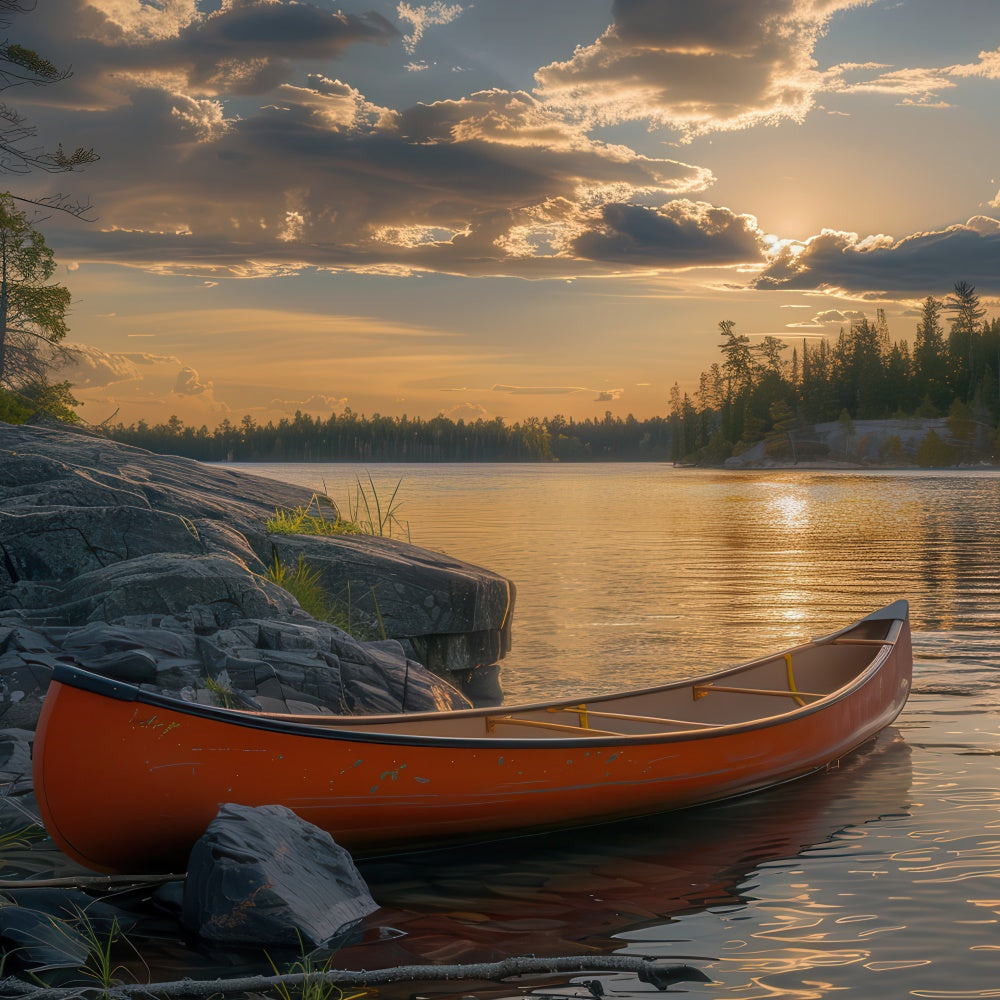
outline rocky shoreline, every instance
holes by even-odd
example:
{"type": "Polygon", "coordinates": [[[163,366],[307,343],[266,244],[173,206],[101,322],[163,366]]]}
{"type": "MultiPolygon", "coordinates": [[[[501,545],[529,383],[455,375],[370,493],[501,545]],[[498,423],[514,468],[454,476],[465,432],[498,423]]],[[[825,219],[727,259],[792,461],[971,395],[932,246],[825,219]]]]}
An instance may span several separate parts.
{"type": "Polygon", "coordinates": [[[925,464],[934,467],[957,467],[980,464],[981,456],[990,454],[993,444],[984,425],[969,425],[965,438],[958,437],[947,418],[900,418],[896,419],[834,421],[790,429],[781,435],[774,435],[725,460],[721,467],[732,470],[791,469],[860,469],[873,468],[896,469],[918,468],[925,464]],[[938,442],[937,454],[921,456],[921,449],[927,445],[930,436],[938,442]]]}
{"type": "MultiPolygon", "coordinates": [[[[360,714],[447,709],[502,702],[499,662],[510,648],[514,593],[512,582],[487,570],[386,537],[270,535],[265,525],[276,509],[308,506],[313,494],[298,487],[125,446],[79,430],[0,425],[0,844],[17,842],[27,819],[38,827],[31,777],[31,741],[53,667],[65,660],[106,676],[205,703],[224,697],[247,708],[294,713],[360,714]],[[337,626],[308,616],[291,595],[266,577],[272,562],[293,566],[302,558],[333,596],[350,586],[361,614],[366,596],[376,604],[385,639],[360,642],[337,626]]],[[[236,852],[203,847],[174,904],[187,929],[204,936],[209,926],[226,926],[236,941],[266,943],[301,931],[315,912],[315,871],[323,871],[328,905],[340,885],[340,902],[306,939],[314,941],[377,907],[360,885],[347,854],[287,810],[230,810],[211,835],[241,844],[236,852]],[[236,883],[253,893],[268,885],[267,921],[232,930],[247,901],[231,890],[236,883]],[[286,846],[279,871],[273,866],[276,843],[286,846]],[[251,860],[248,845],[267,845],[251,860]],[[229,870],[238,856],[240,876],[229,870]]],[[[0,888],[0,940],[16,968],[71,967],[86,950],[70,920],[56,942],[37,928],[64,921],[74,898],[56,891],[0,888]]],[[[86,748],[81,746],[81,780],[103,780],[85,772],[86,748]]],[[[0,878],[25,875],[9,866],[9,851],[0,878]]]]}

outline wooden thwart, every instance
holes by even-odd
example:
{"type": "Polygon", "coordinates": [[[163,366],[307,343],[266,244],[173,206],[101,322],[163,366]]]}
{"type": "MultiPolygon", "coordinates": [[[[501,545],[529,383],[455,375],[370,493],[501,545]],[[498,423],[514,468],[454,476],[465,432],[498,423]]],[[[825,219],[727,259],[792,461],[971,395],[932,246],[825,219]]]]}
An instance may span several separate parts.
{"type": "Polygon", "coordinates": [[[688,726],[699,728],[713,728],[714,724],[695,721],[619,713],[596,711],[581,705],[579,706],[571,706],[549,707],[548,712],[572,712],[593,717],[645,723],[657,725],[688,726]]]}
{"type": "Polygon", "coordinates": [[[796,699],[805,698],[820,699],[827,696],[825,694],[795,690],[779,690],[707,684],[703,685],[693,685],[692,690],[693,698],[697,700],[706,696],[710,693],[731,693],[757,695],[773,697],[783,697],[796,699]]]}
{"type": "Polygon", "coordinates": [[[616,732],[593,729],[588,727],[567,725],[534,720],[516,718],[511,716],[486,716],[486,722],[487,730],[492,733],[498,724],[533,727],[562,731],[569,733],[603,736],[618,736],[622,734],[616,732]]]}
{"type": "Polygon", "coordinates": [[[893,646],[894,642],[886,639],[846,638],[837,638],[832,640],[830,644],[855,645],[886,646],[893,646]]]}

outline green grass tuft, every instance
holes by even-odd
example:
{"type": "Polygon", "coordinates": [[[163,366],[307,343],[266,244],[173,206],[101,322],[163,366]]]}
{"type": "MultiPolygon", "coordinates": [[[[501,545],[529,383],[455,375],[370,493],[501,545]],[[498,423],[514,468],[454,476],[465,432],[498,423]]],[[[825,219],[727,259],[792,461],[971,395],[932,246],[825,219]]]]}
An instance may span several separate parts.
{"type": "Polygon", "coordinates": [[[376,610],[377,624],[366,620],[356,613],[352,605],[350,584],[348,585],[346,602],[338,600],[329,593],[323,585],[320,571],[310,566],[301,553],[294,569],[283,564],[276,554],[267,575],[269,580],[289,592],[298,602],[301,608],[316,620],[333,624],[361,641],[386,637],[373,588],[372,595],[376,610]]]}
{"type": "Polygon", "coordinates": [[[357,1000],[367,994],[365,990],[347,994],[329,978],[329,972],[332,967],[333,955],[320,963],[313,955],[306,953],[302,939],[299,934],[301,957],[288,965],[283,974],[266,951],[265,955],[278,980],[273,987],[280,1000],[357,1000]]]}
{"type": "Polygon", "coordinates": [[[348,499],[349,517],[343,517],[336,503],[326,493],[314,493],[307,505],[293,508],[278,508],[265,526],[268,533],[288,535],[296,534],[326,536],[361,534],[380,537],[395,537],[397,532],[409,536],[409,526],[400,520],[398,515],[401,505],[398,495],[402,480],[398,480],[388,498],[380,497],[370,474],[367,486],[357,478],[353,496],[348,499]]]}

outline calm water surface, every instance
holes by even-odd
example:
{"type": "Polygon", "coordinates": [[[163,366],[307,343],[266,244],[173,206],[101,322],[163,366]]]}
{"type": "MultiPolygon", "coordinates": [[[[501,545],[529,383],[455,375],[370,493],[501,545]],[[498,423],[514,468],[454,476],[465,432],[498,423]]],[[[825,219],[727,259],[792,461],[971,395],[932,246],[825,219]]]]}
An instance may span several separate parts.
{"type": "MultiPolygon", "coordinates": [[[[836,768],[761,794],[696,810],[555,836],[360,863],[379,909],[339,945],[332,962],[341,969],[485,961],[519,955],[632,954],[694,965],[712,981],[674,986],[691,997],[735,1000],[902,997],[978,1000],[1000,994],[1000,473],[705,472],[658,466],[376,466],[370,470],[381,498],[397,484],[413,541],[504,573],[518,585],[513,654],[504,663],[508,701],[596,692],[704,671],[830,631],[897,597],[910,600],[916,657],[914,690],[897,724],[836,768]]],[[[153,919],[146,903],[132,901],[145,915],[131,938],[143,955],[132,971],[141,981],[271,972],[260,954],[216,954],[181,938],[174,918],[153,919]]],[[[608,997],[639,1000],[657,992],[633,976],[588,973],[485,983],[393,985],[378,990],[385,1000],[545,997],[590,999],[587,981],[598,982],[608,997]]],[[[346,507],[364,466],[249,466],[246,470],[327,491],[346,507]]],[[[3,859],[5,877],[62,873],[57,852],[35,847],[3,859]]]]}
{"type": "Polygon", "coordinates": [[[804,472],[739,473],[672,469],[669,465],[600,465],[591,466],[429,465],[250,465],[246,470],[327,492],[347,511],[360,478],[366,484],[370,472],[379,496],[385,500],[399,482],[399,515],[413,542],[484,566],[509,577],[517,586],[513,652],[505,662],[504,681],[508,702],[565,694],[569,690],[596,692],[649,683],[725,665],[831,630],[900,597],[910,600],[913,627],[936,645],[959,632],[958,653],[993,638],[1000,626],[1000,472],[856,473],[804,472]]]}
{"type": "MultiPolygon", "coordinates": [[[[694,997],[755,998],[897,997],[1000,998],[1000,475],[996,472],[816,472],[720,473],[655,466],[280,466],[247,466],[248,470],[328,492],[346,507],[358,476],[371,475],[384,498],[400,479],[401,516],[414,542],[485,566],[513,578],[518,588],[513,653],[504,664],[508,701],[641,684],[727,664],[832,629],[900,596],[910,600],[917,658],[914,693],[895,727],[835,770],[762,794],[708,808],[603,829],[363,865],[363,872],[381,909],[335,958],[342,967],[483,960],[519,954],[627,953],[690,962],[713,980],[674,987],[694,997]]],[[[657,992],[630,975],[586,975],[506,984],[385,990],[389,996],[590,997],[583,980],[599,980],[607,995],[629,997],[657,992]]]]}

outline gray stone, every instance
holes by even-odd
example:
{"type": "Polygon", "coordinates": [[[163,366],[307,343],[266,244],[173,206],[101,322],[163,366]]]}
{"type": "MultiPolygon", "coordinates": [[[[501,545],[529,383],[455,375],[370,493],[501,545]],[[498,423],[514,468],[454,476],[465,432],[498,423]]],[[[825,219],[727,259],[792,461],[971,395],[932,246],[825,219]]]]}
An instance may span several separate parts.
{"type": "Polygon", "coordinates": [[[350,855],[325,833],[282,806],[249,807],[226,803],[191,852],[182,907],[182,920],[188,928],[212,943],[249,946],[319,946],[378,908],[350,855]]]}
{"type": "Polygon", "coordinates": [[[126,614],[177,614],[197,606],[210,609],[210,618],[217,627],[245,618],[288,615],[297,609],[297,602],[283,589],[256,575],[237,559],[219,555],[183,555],[171,553],[141,556],[78,576],[65,593],[74,600],[63,606],[69,623],[93,621],[114,621],[126,614]]]}
{"type": "Polygon", "coordinates": [[[300,558],[320,572],[324,589],[358,614],[381,622],[388,636],[408,642],[414,655],[436,672],[444,675],[494,664],[510,650],[515,589],[512,583],[503,577],[454,558],[391,539],[346,535],[331,537],[284,536],[272,538],[275,551],[284,565],[295,566],[300,558]]]}
{"type": "Polygon", "coordinates": [[[0,801],[11,795],[17,795],[30,790],[32,786],[31,776],[32,772],[31,752],[33,737],[33,732],[26,730],[13,728],[0,730],[0,801]]]}
{"type": "Polygon", "coordinates": [[[136,920],[117,908],[96,900],[79,890],[47,888],[6,889],[0,893],[0,941],[3,945],[4,958],[15,968],[31,970],[80,969],[87,963],[91,949],[90,937],[80,929],[81,920],[86,919],[90,931],[105,941],[111,935],[131,930],[136,920]]]}
{"type": "Polygon", "coordinates": [[[0,726],[34,729],[52,669],[63,659],[114,678],[207,702],[221,686],[229,703],[280,711],[359,714],[468,707],[459,686],[475,692],[476,699],[501,701],[496,664],[509,647],[513,590],[508,581],[483,569],[399,542],[368,537],[318,538],[268,536],[264,524],[277,507],[309,506],[311,491],[170,456],[159,456],[78,431],[0,425],[0,726]],[[287,591],[266,580],[265,569],[277,555],[294,565],[300,553],[321,572],[331,593],[350,584],[360,611],[383,619],[387,641],[360,643],[336,626],[310,618],[287,591]]]}
{"type": "Polygon", "coordinates": [[[9,904],[0,906],[0,941],[4,955],[10,957],[12,966],[28,970],[57,969],[77,969],[86,964],[90,951],[88,941],[78,930],[44,912],[40,912],[28,907],[9,904]]]}

